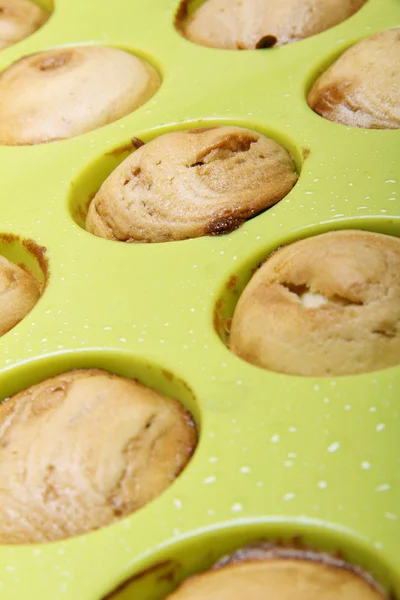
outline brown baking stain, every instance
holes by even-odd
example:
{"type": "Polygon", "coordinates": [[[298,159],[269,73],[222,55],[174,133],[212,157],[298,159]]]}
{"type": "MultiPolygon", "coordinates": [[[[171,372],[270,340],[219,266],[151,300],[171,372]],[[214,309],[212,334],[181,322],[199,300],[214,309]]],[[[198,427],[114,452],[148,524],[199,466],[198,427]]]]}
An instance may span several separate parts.
{"type": "Polygon", "coordinates": [[[268,257],[263,261],[259,261],[255,267],[254,267],[250,270],[251,276],[252,277],[261,267],[268,258],[268,257]]]}
{"type": "Polygon", "coordinates": [[[193,391],[186,381],[179,379],[178,380],[189,393],[193,401],[196,401],[196,397],[193,391]]]}
{"type": "Polygon", "coordinates": [[[117,147],[110,151],[105,153],[105,156],[118,156],[127,152],[131,153],[133,151],[138,149],[145,144],[140,138],[132,137],[130,142],[117,147]]]}
{"type": "Polygon", "coordinates": [[[11,243],[17,241],[19,241],[19,237],[13,234],[2,233],[1,235],[0,233],[0,242],[3,243],[11,243]]]}
{"type": "Polygon", "coordinates": [[[133,137],[131,139],[133,147],[137,149],[138,149],[146,143],[139,138],[133,137]]]}
{"type": "MultiPolygon", "coordinates": [[[[19,242],[36,260],[44,276],[44,285],[39,280],[38,283],[42,294],[48,282],[49,272],[49,266],[48,259],[46,255],[47,250],[45,247],[37,245],[33,240],[27,239],[23,239],[14,234],[0,233],[0,243],[9,244],[19,242]]],[[[17,263],[20,268],[37,280],[28,267],[23,263],[17,263]]]]}
{"type": "Polygon", "coordinates": [[[226,285],[227,290],[231,290],[230,291],[235,289],[238,281],[238,275],[232,275],[228,281],[226,285]]]}
{"type": "Polygon", "coordinates": [[[180,564],[174,560],[165,560],[150,567],[131,577],[121,584],[109,594],[103,596],[101,600],[117,600],[118,595],[124,592],[132,584],[159,571],[163,571],[156,577],[157,581],[161,581],[166,580],[171,581],[175,578],[176,571],[180,568],[180,564]]]}
{"type": "Polygon", "coordinates": [[[186,20],[187,19],[190,0],[182,0],[179,5],[176,13],[175,16],[174,24],[177,29],[182,33],[182,22],[186,20]]]}
{"type": "Polygon", "coordinates": [[[278,41],[277,37],[276,36],[271,34],[268,34],[264,36],[256,43],[255,48],[258,49],[265,49],[270,48],[276,45],[278,41]]]}
{"type": "Polygon", "coordinates": [[[23,247],[35,257],[41,269],[45,276],[45,280],[47,281],[49,271],[48,264],[48,259],[46,255],[47,249],[44,247],[37,244],[29,239],[23,239],[22,242],[23,247]]]}
{"type": "Polygon", "coordinates": [[[308,158],[311,153],[311,149],[308,147],[304,147],[300,150],[302,151],[302,156],[304,162],[307,158],[308,158]]]}
{"type": "Polygon", "coordinates": [[[217,334],[217,335],[221,337],[221,325],[222,319],[221,314],[223,307],[223,299],[221,298],[220,297],[215,306],[213,317],[213,325],[214,329],[217,334]]]}
{"type": "MultiPolygon", "coordinates": [[[[169,381],[174,381],[180,385],[188,391],[191,398],[195,403],[196,401],[196,397],[193,391],[186,381],[180,378],[175,376],[172,372],[166,369],[162,369],[161,372],[165,378],[169,381]]],[[[153,366],[149,364],[145,366],[149,371],[153,371],[153,366]]],[[[139,383],[141,383],[139,379],[134,379],[139,383]]]]}
{"type": "Polygon", "coordinates": [[[173,381],[174,377],[173,373],[163,368],[162,373],[167,380],[172,381],[173,381]]]}
{"type": "Polygon", "coordinates": [[[49,57],[44,59],[40,59],[35,65],[39,70],[44,72],[47,71],[51,71],[62,67],[68,63],[74,54],[70,51],[68,52],[63,52],[49,57]]]}
{"type": "Polygon", "coordinates": [[[310,107],[316,112],[321,115],[330,114],[335,106],[339,104],[346,104],[346,95],[345,90],[348,85],[341,83],[339,84],[332,84],[319,92],[314,102],[309,103],[310,107]]]}
{"type": "Polygon", "coordinates": [[[206,229],[205,233],[208,235],[220,235],[228,233],[233,231],[239,228],[245,221],[245,219],[238,217],[234,215],[217,218],[209,223],[206,229]]]}
{"type": "MultiPolygon", "coordinates": [[[[44,281],[43,285],[39,280],[40,291],[42,295],[47,286],[49,278],[49,265],[48,258],[46,255],[47,249],[44,247],[37,244],[31,240],[25,238],[22,242],[23,247],[31,254],[35,257],[44,276],[44,281]]],[[[33,276],[33,274],[26,267],[25,270],[33,276]]]]}

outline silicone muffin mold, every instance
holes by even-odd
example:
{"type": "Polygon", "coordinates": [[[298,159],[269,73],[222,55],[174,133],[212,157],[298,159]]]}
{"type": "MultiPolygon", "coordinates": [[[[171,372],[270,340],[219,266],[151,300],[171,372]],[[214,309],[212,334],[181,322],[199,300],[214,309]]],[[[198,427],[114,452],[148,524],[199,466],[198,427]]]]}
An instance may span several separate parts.
{"type": "Polygon", "coordinates": [[[347,561],[367,570],[389,593],[400,596],[400,412],[400,371],[398,367],[356,376],[331,378],[295,377],[264,371],[236,358],[224,344],[224,328],[253,269],[275,249],[288,242],[335,229],[352,228],[400,235],[399,132],[349,128],[323,119],[309,108],[305,98],[314,81],[346,48],[373,33],[399,25],[400,7],[398,0],[370,0],[348,20],[320,34],[288,46],[243,52],[215,50],[190,43],[174,29],[178,0],[117,0],[113,2],[57,0],[50,20],[32,36],[0,52],[0,71],[27,54],[76,45],[104,45],[125,49],[151,63],[163,77],[157,94],[133,113],[98,130],[65,141],[26,147],[0,147],[1,173],[0,252],[7,256],[9,239],[22,262],[47,281],[45,291],[31,314],[0,339],[0,400],[5,399],[32,384],[72,368],[100,368],[136,379],[181,401],[193,415],[199,428],[199,442],[194,456],[180,477],[158,498],[117,524],[66,541],[38,545],[0,546],[0,598],[8,599],[38,598],[96,600],[112,595],[118,599],[162,600],[186,575],[207,568],[223,555],[255,540],[300,539],[309,548],[340,553],[347,561]],[[98,238],[83,230],[87,205],[106,177],[137,146],[132,137],[145,142],[164,132],[230,123],[265,133],[290,151],[300,172],[298,182],[283,200],[230,234],[159,244],[123,244],[98,238]],[[23,242],[32,239],[49,265],[45,269],[23,242]]]}

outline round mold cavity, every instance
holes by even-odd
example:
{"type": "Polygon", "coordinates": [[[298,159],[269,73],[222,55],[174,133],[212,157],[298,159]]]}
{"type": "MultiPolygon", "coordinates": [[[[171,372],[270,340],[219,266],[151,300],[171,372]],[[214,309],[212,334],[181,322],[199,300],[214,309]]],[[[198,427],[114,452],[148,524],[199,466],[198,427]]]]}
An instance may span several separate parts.
{"type": "Polygon", "coordinates": [[[8,368],[0,373],[0,402],[14,394],[46,379],[74,369],[101,369],[122,377],[134,379],[145,385],[165,395],[179,400],[192,415],[198,428],[200,427],[200,414],[198,404],[193,392],[188,384],[182,379],[154,362],[125,351],[101,349],[102,350],[84,350],[61,352],[30,360],[22,364],[8,368]]]}
{"type": "Polygon", "coordinates": [[[361,11],[368,0],[364,0],[364,4],[359,7],[354,13],[343,20],[326,28],[319,32],[297,40],[277,46],[279,40],[272,32],[268,32],[258,40],[255,48],[247,48],[239,45],[235,48],[226,48],[210,46],[190,39],[185,35],[184,30],[185,24],[196,11],[209,0],[180,0],[177,6],[174,19],[174,26],[178,33],[190,43],[207,50],[216,50],[235,51],[239,50],[254,51],[275,48],[284,48],[315,37],[331,30],[345,23],[355,15],[361,11]]]}
{"type": "MultiPolygon", "coordinates": [[[[146,509],[149,504],[162,498],[163,494],[175,483],[190,466],[191,461],[200,444],[201,416],[196,397],[188,384],[166,368],[149,360],[124,351],[106,350],[78,350],[58,353],[31,360],[4,370],[0,374],[0,402],[6,401],[15,394],[57,375],[77,369],[99,369],[123,377],[135,380],[148,387],[153,389],[162,394],[176,400],[190,413],[197,431],[197,441],[193,452],[183,469],[167,487],[151,500],[136,510],[119,518],[117,522],[123,519],[129,519],[146,509]]],[[[58,539],[59,542],[73,539],[76,535],[58,539]]],[[[96,529],[77,535],[79,537],[93,533],[96,529]]],[[[38,541],[34,543],[50,543],[38,541]]]]}
{"type": "MultiPolygon", "coordinates": [[[[69,107],[69,113],[61,112],[57,114],[57,107],[52,111],[49,107],[46,113],[41,115],[42,120],[53,118],[51,122],[43,126],[36,135],[30,134],[29,139],[17,138],[3,141],[0,145],[8,147],[19,146],[30,146],[41,144],[67,142],[71,139],[79,138],[85,135],[90,135],[97,131],[122,120],[143,107],[156,95],[162,85],[163,78],[159,66],[152,58],[139,50],[122,45],[90,42],[86,43],[82,42],[67,46],[55,46],[23,57],[25,61],[29,61],[30,70],[35,69],[41,73],[49,72],[31,92],[30,97],[36,94],[35,103],[30,105],[31,109],[42,102],[42,90],[49,90],[51,86],[45,77],[52,77],[54,72],[64,67],[69,68],[68,64],[71,60],[79,64],[74,53],[78,51],[98,48],[118,50],[132,56],[142,62],[151,71],[147,88],[142,90],[140,96],[136,98],[133,106],[125,107],[123,112],[99,124],[92,122],[93,107],[88,101],[84,107],[82,100],[78,111],[74,105],[69,107]],[[79,125],[82,130],[83,126],[90,127],[83,131],[66,131],[61,128],[66,122],[76,126],[75,114],[80,118],[79,125]],[[60,132],[54,133],[55,126],[59,128],[60,132]],[[87,115],[83,114],[86,109],[87,115]]],[[[114,106],[118,105],[116,98],[111,96],[107,99],[108,104],[97,107],[97,121],[114,106]]],[[[18,64],[21,60],[16,60],[5,68],[0,74],[3,74],[18,64]]],[[[129,97],[126,91],[120,91],[119,100],[123,97],[129,97]]],[[[59,104],[65,103],[65,93],[59,100],[59,104]]],[[[75,89],[69,91],[69,96],[76,96],[75,89]]],[[[18,118],[12,114],[12,118],[17,124],[18,118]]],[[[30,126],[34,131],[35,123],[30,126]]],[[[85,74],[77,73],[81,78],[85,74]]],[[[128,66],[124,64],[125,72],[128,66]]],[[[108,83],[103,80],[102,85],[108,83]]],[[[120,84],[124,83],[121,77],[120,84]]],[[[94,82],[95,87],[99,82],[94,82]]],[[[61,83],[58,87],[62,89],[61,83]]],[[[129,75],[133,75],[130,70],[129,75]]]]}
{"type": "Polygon", "coordinates": [[[342,531],[324,524],[310,522],[306,524],[302,523],[267,520],[263,522],[245,522],[223,523],[211,529],[194,532],[175,542],[170,542],[161,548],[155,549],[149,561],[136,566],[134,573],[129,574],[116,583],[114,587],[98,600],[133,600],[137,598],[146,598],[146,600],[164,600],[182,581],[194,574],[206,571],[222,559],[248,546],[265,545],[275,547],[278,553],[284,554],[289,550],[303,555],[308,551],[320,556],[326,554],[336,560],[344,562],[351,569],[373,579],[388,594],[388,600],[395,600],[400,591],[399,575],[394,573],[391,567],[385,563],[374,548],[355,534],[346,530],[342,531]]]}
{"type": "MultiPolygon", "coordinates": [[[[5,47],[6,48],[12,47],[21,42],[31,37],[37,31],[41,30],[47,23],[51,17],[51,16],[54,11],[54,0],[30,0],[31,4],[33,4],[44,10],[48,15],[46,20],[33,31],[26,36],[16,41],[5,47]]],[[[7,9],[2,6],[2,2],[0,0],[0,13],[7,9]]],[[[0,48],[1,50],[5,48],[0,48]]]]}
{"type": "Polygon", "coordinates": [[[359,34],[351,39],[343,40],[342,44],[337,44],[334,49],[333,49],[322,56],[318,56],[315,62],[309,66],[309,70],[304,79],[304,85],[303,92],[306,100],[311,88],[318,78],[348,49],[363,39],[359,34]]]}
{"type": "MultiPolygon", "coordinates": [[[[213,313],[213,325],[215,333],[229,350],[229,337],[231,321],[239,298],[255,272],[277,249],[297,241],[332,231],[355,229],[390,235],[396,237],[400,237],[400,218],[387,218],[359,217],[315,224],[308,226],[280,239],[277,244],[275,240],[266,245],[260,250],[244,259],[242,263],[238,265],[237,269],[228,275],[216,294],[217,299],[213,313]]],[[[294,375],[284,374],[289,378],[294,375]]],[[[255,366],[255,368],[261,369],[262,367],[255,366]]]]}
{"type": "Polygon", "coordinates": [[[40,291],[40,295],[42,295],[47,284],[49,272],[48,265],[48,261],[46,255],[46,248],[40,246],[30,239],[22,238],[12,234],[0,233],[0,255],[4,257],[11,262],[17,265],[36,279],[39,283],[40,291]]]}
{"type": "MultiPolygon", "coordinates": [[[[246,120],[210,119],[205,119],[175,123],[136,133],[136,137],[131,138],[111,149],[107,148],[105,152],[85,167],[75,180],[71,184],[68,199],[69,211],[73,220],[78,226],[86,231],[85,222],[90,203],[106,179],[129,155],[142,145],[164,134],[177,131],[224,126],[235,126],[249,129],[259,133],[277,142],[287,150],[293,159],[297,173],[300,176],[302,164],[306,157],[303,149],[284,132],[278,131],[272,126],[246,120]]],[[[259,213],[262,214],[273,208],[276,204],[259,213]]],[[[99,238],[105,242],[111,242],[103,238],[99,238]]],[[[256,219],[258,214],[249,219],[256,219]]],[[[188,238],[193,240],[198,238],[188,238]]]]}
{"type": "Polygon", "coordinates": [[[304,80],[303,92],[304,96],[304,100],[309,110],[323,123],[334,126],[339,126],[343,128],[360,129],[365,135],[366,131],[370,133],[377,132],[381,135],[386,132],[392,133],[397,129],[385,129],[350,126],[333,120],[328,119],[317,112],[308,104],[308,95],[316,81],[348,50],[358,43],[378,32],[371,31],[368,35],[356,35],[350,39],[343,40],[342,43],[338,44],[335,49],[318,59],[310,69],[304,80]]]}

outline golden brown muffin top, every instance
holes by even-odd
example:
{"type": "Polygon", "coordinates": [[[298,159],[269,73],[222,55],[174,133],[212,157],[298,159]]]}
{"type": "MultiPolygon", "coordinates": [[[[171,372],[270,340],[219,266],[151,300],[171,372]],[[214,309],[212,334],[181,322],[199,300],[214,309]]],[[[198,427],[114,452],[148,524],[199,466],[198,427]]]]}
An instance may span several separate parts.
{"type": "Polygon", "coordinates": [[[240,298],[232,320],[230,346],[233,352],[249,362],[274,371],[302,375],[322,376],[351,374],[372,371],[395,365],[400,362],[400,238],[362,231],[343,230],[320,235],[295,242],[275,252],[254,275],[240,298]]]}
{"type": "Polygon", "coordinates": [[[39,299],[41,292],[41,287],[39,283],[32,275],[4,257],[0,255],[0,336],[8,331],[23,319],[30,311],[39,299]]]}
{"type": "Polygon", "coordinates": [[[237,228],[245,221],[278,201],[290,191],[298,178],[294,163],[288,152],[276,142],[254,131],[237,127],[224,126],[167,133],[142,146],[127,158],[105,181],[90,206],[85,229],[94,234],[108,239],[132,242],[160,242],[186,239],[209,234],[220,234],[237,228]]]}
{"type": "Polygon", "coordinates": [[[370,577],[342,561],[325,554],[307,551],[271,549],[267,547],[242,548],[232,556],[224,559],[211,570],[190,577],[179,586],[176,591],[169,595],[167,600],[251,600],[275,599],[280,600],[383,600],[384,596],[370,577]]]}
{"type": "Polygon", "coordinates": [[[348,49],[314,84],[308,95],[308,103],[313,110],[325,118],[348,126],[379,129],[400,129],[400,28],[380,32],[365,39],[348,49]]]}
{"type": "Polygon", "coordinates": [[[0,0],[0,49],[8,47],[29,36],[44,24],[49,19],[49,14],[35,3],[28,0],[0,0]]]}
{"type": "Polygon", "coordinates": [[[85,533],[111,523],[141,507],[160,494],[179,474],[190,458],[196,445],[196,431],[190,416],[180,403],[134,381],[94,369],[67,372],[28,388],[0,404],[0,455],[1,475],[0,498],[0,543],[7,544],[42,542],[61,539],[85,533]]]}
{"type": "Polygon", "coordinates": [[[177,24],[187,38],[198,44],[215,48],[236,49],[250,49],[284,45],[309,37],[332,27],[348,18],[361,8],[367,0],[207,0],[185,21],[177,24]]]}
{"type": "Polygon", "coordinates": [[[152,66],[132,54],[112,47],[88,46],[59,48],[28,56],[16,62],[0,74],[0,145],[28,145],[65,139],[85,133],[119,119],[142,105],[153,95],[160,85],[160,77],[152,66]]]}

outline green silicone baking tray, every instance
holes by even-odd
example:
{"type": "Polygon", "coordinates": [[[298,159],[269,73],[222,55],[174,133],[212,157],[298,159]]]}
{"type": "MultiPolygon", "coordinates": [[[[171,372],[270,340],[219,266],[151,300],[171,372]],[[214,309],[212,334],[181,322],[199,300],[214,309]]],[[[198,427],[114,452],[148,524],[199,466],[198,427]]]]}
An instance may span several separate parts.
{"type": "Polygon", "coordinates": [[[370,0],[349,20],[323,33],[286,47],[252,51],[221,51],[198,46],[184,39],[173,26],[179,0],[56,0],[51,19],[36,34],[0,53],[0,70],[25,55],[60,46],[101,44],[123,48],[149,60],[162,75],[162,87],[144,106],[117,122],[71,140],[28,147],[1,147],[0,253],[27,266],[46,283],[44,294],[29,316],[0,339],[0,400],[51,375],[76,367],[98,367],[139,380],[182,401],[194,414],[200,433],[196,454],[180,477],[162,495],[142,509],[114,525],[80,537],[43,545],[0,546],[0,599],[99,600],[113,593],[116,600],[160,600],[187,575],[210,565],[224,553],[255,539],[281,540],[336,552],[368,570],[387,588],[400,595],[400,367],[358,376],[334,378],[305,378],[264,371],[240,360],[226,347],[223,323],[231,316],[237,298],[257,264],[281,244],[334,229],[355,228],[400,235],[400,132],[348,128],[323,119],[308,108],[305,95],[318,74],[349,46],[374,32],[400,24],[399,0],[370,0]],[[147,141],[165,132],[217,124],[235,124],[260,131],[282,143],[294,156],[300,175],[298,183],[284,200],[230,234],[162,244],[126,244],[99,239],[82,229],[88,202],[108,174],[132,151],[131,136],[147,141]]]}

